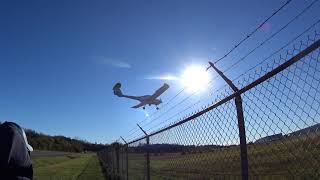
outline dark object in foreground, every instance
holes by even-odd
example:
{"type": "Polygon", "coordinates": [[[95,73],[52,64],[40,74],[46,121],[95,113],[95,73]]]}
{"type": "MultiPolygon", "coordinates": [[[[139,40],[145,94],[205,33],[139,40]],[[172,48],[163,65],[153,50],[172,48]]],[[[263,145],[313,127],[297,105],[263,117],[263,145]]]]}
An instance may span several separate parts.
{"type": "Polygon", "coordinates": [[[20,126],[15,123],[11,122],[6,122],[0,125],[0,166],[0,179],[28,180],[33,179],[33,171],[32,164],[30,156],[30,151],[33,151],[32,147],[28,143],[24,131],[20,126]]]}

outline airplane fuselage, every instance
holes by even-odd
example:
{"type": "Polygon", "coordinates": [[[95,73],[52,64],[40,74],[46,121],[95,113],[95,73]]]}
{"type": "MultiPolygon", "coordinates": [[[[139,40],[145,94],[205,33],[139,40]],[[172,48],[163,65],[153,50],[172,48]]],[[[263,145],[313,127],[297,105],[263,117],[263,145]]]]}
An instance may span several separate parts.
{"type": "MultiPolygon", "coordinates": [[[[121,88],[121,83],[116,83],[113,88],[113,92],[116,96],[121,97],[127,98],[140,101],[140,103],[139,104],[132,107],[133,108],[138,108],[143,107],[143,109],[144,109],[146,105],[155,105],[157,106],[162,103],[161,99],[156,99],[169,88],[169,85],[165,83],[157,90],[151,95],[139,96],[135,96],[127,95],[123,94],[120,88],[121,88]]],[[[159,109],[158,106],[157,109],[159,109]]]]}
{"type": "Polygon", "coordinates": [[[153,105],[158,105],[163,102],[159,99],[152,98],[152,96],[150,95],[146,95],[144,96],[140,96],[139,101],[144,104],[147,105],[147,104],[150,105],[155,104],[153,105]]]}

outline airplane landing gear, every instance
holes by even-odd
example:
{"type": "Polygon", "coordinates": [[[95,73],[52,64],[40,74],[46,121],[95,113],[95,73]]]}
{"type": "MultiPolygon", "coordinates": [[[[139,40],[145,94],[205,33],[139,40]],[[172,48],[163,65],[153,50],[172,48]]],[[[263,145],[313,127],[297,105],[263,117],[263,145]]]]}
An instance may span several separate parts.
{"type": "Polygon", "coordinates": [[[161,108],[157,107],[155,108],[158,110],[161,108]]]}
{"type": "Polygon", "coordinates": [[[145,111],[145,106],[143,108],[145,111]]]}

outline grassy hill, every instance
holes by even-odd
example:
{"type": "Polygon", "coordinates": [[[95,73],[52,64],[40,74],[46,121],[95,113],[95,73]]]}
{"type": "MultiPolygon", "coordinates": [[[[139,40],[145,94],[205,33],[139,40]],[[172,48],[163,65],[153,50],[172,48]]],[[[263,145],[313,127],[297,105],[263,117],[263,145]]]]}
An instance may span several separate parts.
{"type": "Polygon", "coordinates": [[[95,152],[99,151],[105,147],[105,145],[92,143],[82,140],[61,136],[52,136],[41,133],[39,133],[29,129],[26,129],[25,131],[29,142],[35,150],[45,150],[56,151],[77,152],[90,151],[95,152]]]}
{"type": "MultiPolygon", "coordinates": [[[[87,151],[96,152],[101,150],[106,146],[102,144],[91,143],[83,140],[71,138],[63,136],[52,136],[37,132],[33,130],[29,129],[24,129],[26,133],[29,144],[36,150],[58,151],[71,152],[82,152],[87,151]]],[[[0,124],[3,123],[0,120],[0,124]]]]}

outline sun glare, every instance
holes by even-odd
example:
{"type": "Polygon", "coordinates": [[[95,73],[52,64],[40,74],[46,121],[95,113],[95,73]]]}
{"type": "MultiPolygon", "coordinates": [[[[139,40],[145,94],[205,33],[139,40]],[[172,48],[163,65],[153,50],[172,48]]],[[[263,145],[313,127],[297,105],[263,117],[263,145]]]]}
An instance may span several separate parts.
{"type": "Polygon", "coordinates": [[[204,67],[193,65],[186,68],[181,77],[181,81],[182,83],[188,90],[193,91],[201,91],[206,89],[208,85],[210,80],[210,76],[208,72],[206,71],[204,67]]]}
{"type": "Polygon", "coordinates": [[[145,110],[143,110],[143,111],[145,115],[145,117],[149,117],[149,113],[145,110]]]}

